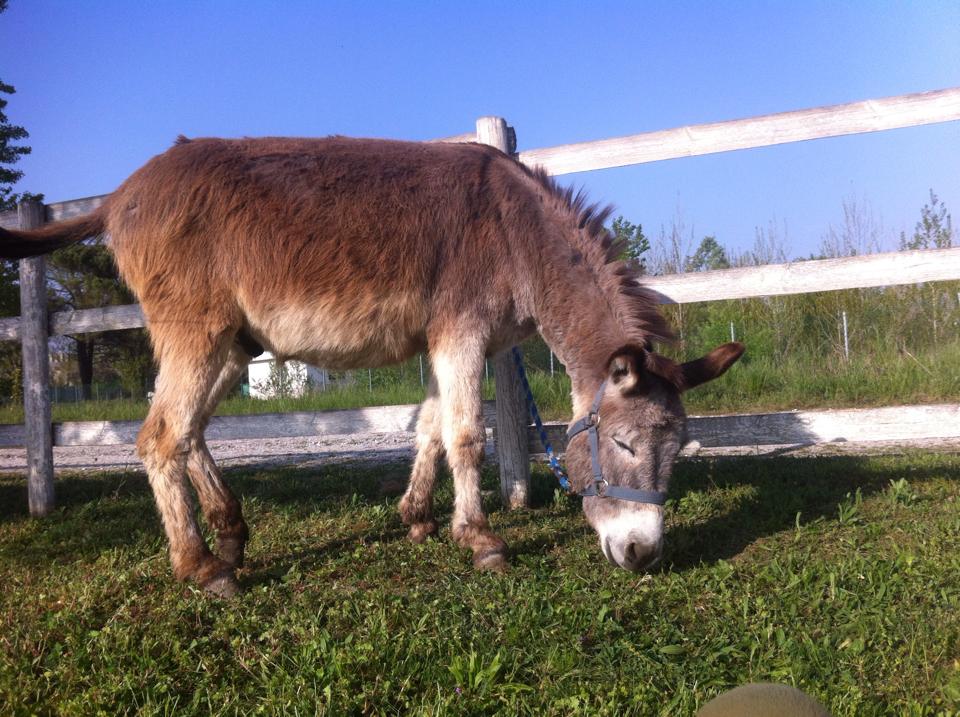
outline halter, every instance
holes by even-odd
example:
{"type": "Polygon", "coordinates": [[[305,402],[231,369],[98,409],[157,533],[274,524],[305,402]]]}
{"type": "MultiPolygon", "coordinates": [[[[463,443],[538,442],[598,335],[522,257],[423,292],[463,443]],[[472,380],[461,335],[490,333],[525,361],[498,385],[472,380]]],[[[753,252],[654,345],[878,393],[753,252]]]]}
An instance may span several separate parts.
{"type": "Polygon", "coordinates": [[[593,478],[592,482],[578,494],[585,497],[594,496],[602,498],[613,498],[626,501],[662,505],[666,502],[666,492],[631,488],[609,484],[603,476],[599,458],[599,445],[600,405],[607,382],[605,379],[599,387],[588,415],[571,424],[567,432],[568,445],[571,439],[584,431],[588,431],[588,437],[593,478]]]}
{"type": "Polygon", "coordinates": [[[567,432],[568,442],[573,437],[586,430],[588,435],[591,458],[593,481],[580,492],[574,491],[556,457],[546,434],[523,367],[522,357],[518,347],[513,347],[512,352],[515,365],[525,392],[529,411],[538,429],[550,466],[562,488],[568,493],[588,497],[611,498],[625,501],[661,505],[666,502],[666,492],[661,492],[610,485],[603,477],[599,459],[599,439],[598,428],[600,421],[599,409],[607,381],[602,382],[587,416],[572,423],[567,432]]]}

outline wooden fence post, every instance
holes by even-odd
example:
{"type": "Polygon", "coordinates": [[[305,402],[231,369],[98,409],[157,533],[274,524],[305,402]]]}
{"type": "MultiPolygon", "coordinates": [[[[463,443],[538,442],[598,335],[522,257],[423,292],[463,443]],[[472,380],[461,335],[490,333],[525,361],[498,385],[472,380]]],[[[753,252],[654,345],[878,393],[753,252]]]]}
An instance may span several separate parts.
{"type": "MultiPolygon", "coordinates": [[[[52,510],[54,503],[51,409],[49,395],[48,319],[46,297],[45,258],[40,256],[20,260],[21,333],[25,422],[28,474],[28,498],[30,515],[37,517],[44,516],[52,510]]],[[[18,207],[19,226],[23,229],[37,228],[45,222],[45,205],[35,201],[22,201],[18,207]]]]}
{"type": "MultiPolygon", "coordinates": [[[[496,392],[496,447],[500,471],[502,497],[504,506],[511,509],[527,506],[529,493],[530,467],[527,439],[527,410],[523,393],[509,349],[495,357],[493,362],[496,392]]],[[[497,148],[506,153],[512,153],[510,130],[502,117],[483,117],[477,120],[477,141],[497,148]]]]}

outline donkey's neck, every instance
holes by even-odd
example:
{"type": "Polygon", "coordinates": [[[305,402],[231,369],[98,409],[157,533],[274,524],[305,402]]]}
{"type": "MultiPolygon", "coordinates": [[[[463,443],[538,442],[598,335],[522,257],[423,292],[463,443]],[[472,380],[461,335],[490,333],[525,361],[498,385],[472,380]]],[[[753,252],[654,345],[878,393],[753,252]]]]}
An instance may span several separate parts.
{"type": "Polygon", "coordinates": [[[511,196],[521,197],[528,191],[527,211],[519,213],[527,222],[517,227],[510,241],[515,306],[520,322],[533,318],[546,342],[564,363],[571,378],[574,412],[579,415],[588,409],[598,388],[606,377],[607,363],[617,350],[628,345],[643,345],[648,341],[670,337],[670,331],[657,309],[654,297],[634,282],[627,267],[612,256],[615,246],[603,223],[610,212],[586,205],[584,197],[559,188],[545,175],[516,169],[512,178],[520,181],[511,187],[511,196]]]}
{"type": "MultiPolygon", "coordinates": [[[[541,334],[550,348],[563,363],[571,379],[574,416],[580,416],[588,410],[600,385],[606,377],[607,362],[616,350],[630,343],[631,339],[623,329],[614,311],[613,297],[608,295],[605,286],[587,271],[570,271],[569,266],[548,266],[542,270],[528,274],[532,284],[541,283],[531,286],[532,313],[541,334]]],[[[559,264],[563,259],[558,256],[554,261],[559,264]]]]}

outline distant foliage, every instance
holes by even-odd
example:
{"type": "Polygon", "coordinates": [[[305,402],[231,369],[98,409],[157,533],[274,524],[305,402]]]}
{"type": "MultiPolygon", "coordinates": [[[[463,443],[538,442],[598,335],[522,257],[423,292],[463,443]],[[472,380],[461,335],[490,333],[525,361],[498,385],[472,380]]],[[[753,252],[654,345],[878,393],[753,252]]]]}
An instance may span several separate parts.
{"type": "Polygon", "coordinates": [[[684,214],[679,207],[671,221],[669,228],[661,226],[659,234],[650,251],[649,273],[656,275],[683,273],[694,240],[692,228],[688,233],[684,214]]]}
{"type": "Polygon", "coordinates": [[[775,219],[768,222],[766,227],[759,226],[755,227],[755,237],[752,247],[748,250],[732,257],[732,263],[736,266],[761,266],[771,264],[784,263],[788,261],[789,245],[787,227],[784,221],[782,228],[775,219]]]}
{"type": "MultiPolygon", "coordinates": [[[[104,244],[102,237],[94,237],[87,241],[63,247],[48,256],[47,271],[50,311],[75,310],[134,303],[135,298],[120,278],[112,255],[104,244]]],[[[96,381],[111,383],[118,381],[127,395],[136,398],[141,397],[153,372],[153,366],[148,338],[143,329],[99,333],[87,333],[69,337],[75,363],[70,368],[75,369],[85,398],[90,398],[92,384],[96,381]]]]}
{"type": "Polygon", "coordinates": [[[685,270],[689,272],[698,272],[730,268],[731,265],[724,247],[720,245],[714,236],[707,236],[702,239],[695,253],[687,258],[685,262],[685,270]]]}
{"type": "Polygon", "coordinates": [[[921,219],[917,223],[912,237],[908,239],[905,233],[901,232],[900,241],[900,249],[905,250],[930,249],[937,248],[949,248],[953,246],[954,233],[952,223],[952,217],[945,207],[931,188],[930,193],[930,202],[921,209],[921,219]]]}
{"type": "Polygon", "coordinates": [[[620,258],[626,261],[633,261],[637,263],[641,272],[646,274],[646,254],[650,251],[651,245],[640,224],[634,224],[628,221],[623,216],[619,216],[612,221],[611,231],[615,238],[622,242],[624,250],[620,258]]]}
{"type": "MultiPolygon", "coordinates": [[[[31,147],[19,143],[29,135],[25,128],[10,123],[5,112],[8,102],[5,96],[15,94],[15,87],[0,80],[0,211],[14,210],[21,199],[40,199],[43,195],[17,194],[13,193],[13,185],[23,177],[23,172],[14,168],[19,159],[31,152],[31,147]]],[[[15,343],[1,342],[0,347],[0,397],[12,395],[16,397],[22,396],[21,377],[21,357],[19,348],[15,343]]],[[[18,271],[16,262],[0,261],[0,316],[18,316],[20,311],[18,271]]],[[[7,9],[7,0],[0,0],[0,13],[7,9]]]]}
{"type": "Polygon", "coordinates": [[[842,205],[843,219],[838,225],[831,225],[822,237],[820,255],[813,258],[832,258],[865,255],[881,251],[883,240],[883,227],[867,201],[851,196],[843,200],[842,205]]]}
{"type": "MultiPolygon", "coordinates": [[[[24,127],[11,124],[5,112],[8,101],[2,96],[15,94],[15,87],[0,80],[0,211],[15,209],[18,202],[23,198],[34,198],[39,195],[17,194],[13,193],[13,185],[21,179],[24,175],[23,171],[12,168],[22,156],[30,154],[32,148],[18,142],[30,136],[24,127]]],[[[0,5],[0,13],[6,8],[0,5]]]]}
{"type": "Polygon", "coordinates": [[[267,378],[263,381],[255,382],[254,386],[262,395],[273,398],[290,398],[298,396],[303,392],[306,381],[306,368],[304,364],[297,362],[283,362],[275,361],[270,364],[270,370],[267,378]]]}
{"type": "MultiPolygon", "coordinates": [[[[960,281],[930,284],[859,289],[792,296],[698,303],[663,307],[681,340],[663,350],[677,357],[692,357],[734,337],[749,346],[744,363],[761,358],[778,362],[806,357],[812,368],[826,361],[844,361],[843,312],[847,315],[850,355],[888,357],[891,353],[913,363],[919,355],[951,342],[960,342],[960,281]]],[[[692,244],[693,234],[678,211],[670,227],[663,228],[647,253],[651,257],[650,268],[652,274],[707,271],[735,266],[756,266],[789,261],[786,225],[772,221],[766,226],[757,228],[753,247],[740,255],[732,255],[715,236],[702,237],[694,252],[686,249],[692,244]]],[[[818,258],[853,256],[881,250],[884,229],[867,202],[850,196],[842,201],[842,218],[824,233],[818,258]]],[[[953,246],[952,215],[932,190],[929,202],[923,206],[912,238],[901,236],[902,249],[944,248],[953,246]]],[[[621,225],[635,226],[621,218],[621,225]]]]}

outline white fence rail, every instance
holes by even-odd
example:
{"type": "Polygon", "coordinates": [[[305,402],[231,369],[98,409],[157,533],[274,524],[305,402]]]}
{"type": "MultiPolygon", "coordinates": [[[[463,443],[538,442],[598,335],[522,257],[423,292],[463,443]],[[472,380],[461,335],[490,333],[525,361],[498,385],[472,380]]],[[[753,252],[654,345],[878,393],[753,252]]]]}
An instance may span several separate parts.
{"type": "Polygon", "coordinates": [[[531,166],[539,165],[555,175],[594,170],[802,141],[960,120],[960,88],[947,89],[755,117],[751,118],[690,126],[601,140],[522,151],[518,159],[531,166]]]}

